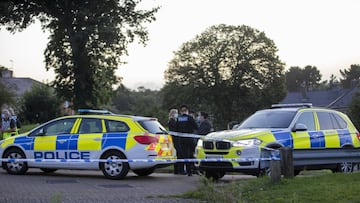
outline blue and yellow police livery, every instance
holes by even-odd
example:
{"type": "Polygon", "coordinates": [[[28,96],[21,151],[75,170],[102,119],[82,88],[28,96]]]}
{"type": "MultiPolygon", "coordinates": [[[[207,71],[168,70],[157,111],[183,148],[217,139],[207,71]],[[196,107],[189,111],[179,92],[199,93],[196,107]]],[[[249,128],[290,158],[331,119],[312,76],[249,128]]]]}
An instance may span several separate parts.
{"type": "Polygon", "coordinates": [[[52,120],[22,135],[11,137],[0,142],[0,155],[3,160],[1,166],[11,174],[24,174],[28,168],[39,168],[45,172],[52,172],[58,169],[100,169],[107,178],[114,179],[120,179],[125,177],[130,169],[138,175],[143,176],[150,175],[156,167],[160,167],[168,165],[172,160],[176,159],[176,154],[171,137],[165,130],[161,124],[154,118],[118,115],[97,115],[81,115],[67,116],[52,120]],[[26,159],[26,161],[19,161],[19,159],[26,159]]]}
{"type": "MultiPolygon", "coordinates": [[[[294,149],[322,149],[327,148],[360,147],[360,137],[359,133],[350,120],[345,114],[334,110],[313,107],[309,104],[295,104],[293,105],[275,105],[270,109],[262,110],[258,111],[247,119],[234,129],[230,130],[212,133],[199,140],[196,149],[196,154],[198,159],[210,159],[208,158],[222,159],[227,158],[235,160],[226,162],[200,162],[200,168],[205,171],[208,177],[221,178],[228,171],[238,171],[254,175],[259,175],[264,172],[260,166],[264,154],[264,150],[269,148],[276,149],[282,147],[290,147],[294,149]]],[[[318,165],[317,168],[324,168],[328,167],[333,170],[346,171],[352,170],[352,163],[343,163],[332,166],[318,165]]],[[[294,172],[298,173],[301,169],[294,172]]]]}

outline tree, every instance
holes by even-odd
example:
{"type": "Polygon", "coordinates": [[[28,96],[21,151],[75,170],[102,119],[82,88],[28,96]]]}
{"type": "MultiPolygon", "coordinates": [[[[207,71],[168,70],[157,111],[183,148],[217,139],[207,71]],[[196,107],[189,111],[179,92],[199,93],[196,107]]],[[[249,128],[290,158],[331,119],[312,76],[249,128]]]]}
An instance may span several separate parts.
{"type": "Polygon", "coordinates": [[[142,116],[154,117],[158,118],[161,123],[164,124],[167,122],[167,114],[166,110],[162,108],[162,99],[163,97],[161,92],[159,91],[147,89],[141,86],[136,91],[132,91],[127,88],[121,85],[115,92],[115,96],[113,99],[113,103],[114,109],[111,109],[115,112],[118,112],[122,114],[128,114],[142,116]]]}
{"type": "Polygon", "coordinates": [[[212,26],[192,40],[183,44],[179,50],[175,52],[174,58],[169,62],[169,66],[165,73],[165,85],[162,90],[164,94],[164,105],[168,108],[186,103],[193,109],[207,111],[214,116],[214,121],[218,128],[225,128],[228,122],[235,120],[241,120],[258,109],[266,107],[273,103],[279,102],[285,95],[284,65],[276,54],[277,49],[273,41],[266,37],[264,33],[244,25],[240,26],[230,26],[222,24],[217,26],[212,26]]]}
{"type": "Polygon", "coordinates": [[[353,122],[355,126],[359,131],[360,127],[360,93],[358,92],[359,93],[355,94],[349,106],[349,116],[353,122]]]}
{"type": "Polygon", "coordinates": [[[358,81],[360,77],[360,65],[356,64],[352,64],[349,69],[340,70],[341,75],[343,79],[340,79],[341,83],[342,84],[344,88],[351,88],[352,86],[352,81],[354,81],[358,82],[358,81]]]}
{"type": "Polygon", "coordinates": [[[47,86],[36,85],[32,87],[31,91],[25,92],[22,99],[21,118],[30,123],[41,123],[49,120],[55,118],[60,115],[60,103],[57,97],[53,93],[53,89],[47,86]]]}
{"type": "Polygon", "coordinates": [[[16,103],[15,102],[14,96],[15,98],[15,96],[13,92],[9,91],[9,90],[4,84],[0,83],[0,107],[1,107],[6,104],[8,105],[16,103]]]}
{"type": "Polygon", "coordinates": [[[148,34],[143,24],[148,23],[155,20],[154,14],[159,8],[155,8],[149,11],[143,10],[136,10],[136,6],[142,0],[126,0],[122,1],[118,0],[94,1],[84,0],[80,1],[66,0],[44,0],[40,1],[36,0],[21,0],[17,1],[9,0],[5,0],[0,2],[0,25],[5,25],[10,32],[22,31],[37,19],[41,22],[42,28],[50,31],[50,40],[45,51],[46,70],[54,69],[56,76],[53,85],[60,96],[67,100],[73,101],[75,108],[98,108],[109,101],[112,91],[112,86],[120,83],[120,78],[115,76],[115,71],[121,62],[119,57],[127,53],[127,45],[134,41],[135,37],[139,37],[141,43],[145,44],[145,42],[148,38],[148,34]]]}
{"type": "MultiPolygon", "coordinates": [[[[15,98],[15,93],[8,89],[10,88],[6,87],[7,86],[1,83],[0,84],[0,107],[4,106],[6,103],[7,105],[14,104],[16,102],[14,98],[15,98]]],[[[2,77],[2,75],[3,71],[8,70],[10,70],[4,66],[0,65],[0,77],[2,77]]]]}
{"type": "Polygon", "coordinates": [[[319,70],[314,66],[312,66],[308,65],[303,68],[297,67],[290,67],[290,69],[285,73],[286,77],[286,82],[288,91],[293,92],[297,91],[301,91],[303,87],[304,88],[308,91],[313,89],[317,89],[321,84],[320,82],[322,77],[319,70]]]}

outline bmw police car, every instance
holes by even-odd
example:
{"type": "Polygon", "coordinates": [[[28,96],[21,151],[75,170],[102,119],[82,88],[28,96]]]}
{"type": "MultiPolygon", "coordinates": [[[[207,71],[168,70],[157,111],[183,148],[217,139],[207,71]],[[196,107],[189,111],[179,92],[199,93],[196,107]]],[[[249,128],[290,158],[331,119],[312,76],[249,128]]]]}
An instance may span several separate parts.
{"type": "Polygon", "coordinates": [[[107,178],[114,179],[120,179],[125,177],[130,169],[137,175],[142,176],[150,175],[156,167],[165,166],[172,163],[172,160],[176,159],[176,154],[171,137],[160,123],[154,118],[141,117],[109,114],[97,115],[97,113],[106,113],[105,111],[95,110],[82,110],[82,112],[93,114],[94,115],[77,115],[58,118],[41,125],[27,133],[13,137],[0,141],[0,156],[2,159],[2,167],[10,174],[24,174],[30,168],[39,168],[45,172],[53,172],[59,169],[100,169],[107,178]]]}
{"type": "MultiPolygon", "coordinates": [[[[260,158],[264,157],[264,150],[269,148],[276,149],[282,147],[290,147],[294,149],[316,149],[327,148],[360,147],[360,134],[346,115],[337,111],[324,108],[316,108],[309,104],[293,104],[291,105],[273,105],[271,109],[262,110],[258,111],[247,119],[234,129],[220,132],[214,132],[199,140],[196,149],[196,154],[198,159],[224,159],[228,158],[229,161],[221,162],[201,162],[199,166],[205,172],[207,177],[220,178],[227,172],[232,171],[238,171],[257,176],[263,173],[265,169],[261,166],[260,158]]],[[[326,165],[312,166],[316,169],[327,168],[339,171],[352,171],[352,163],[342,163],[330,166],[326,165]]],[[[298,169],[294,172],[296,174],[302,169],[298,169]]]]}

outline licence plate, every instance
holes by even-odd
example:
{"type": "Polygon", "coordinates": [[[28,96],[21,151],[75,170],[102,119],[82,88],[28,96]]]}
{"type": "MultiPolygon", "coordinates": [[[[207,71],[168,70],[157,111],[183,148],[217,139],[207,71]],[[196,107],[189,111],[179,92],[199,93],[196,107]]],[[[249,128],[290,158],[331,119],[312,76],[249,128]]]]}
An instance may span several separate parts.
{"type": "Polygon", "coordinates": [[[221,155],[206,155],[205,158],[208,159],[221,159],[224,157],[221,155]]]}

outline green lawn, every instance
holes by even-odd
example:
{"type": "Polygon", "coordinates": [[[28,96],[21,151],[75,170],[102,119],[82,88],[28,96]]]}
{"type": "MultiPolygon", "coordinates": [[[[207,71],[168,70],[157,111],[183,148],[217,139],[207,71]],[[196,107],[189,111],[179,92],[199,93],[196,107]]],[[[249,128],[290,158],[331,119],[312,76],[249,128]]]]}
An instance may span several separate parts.
{"type": "Polygon", "coordinates": [[[228,184],[214,183],[201,177],[202,186],[196,191],[187,193],[182,196],[184,198],[199,199],[199,201],[210,202],[242,202],[246,203],[259,202],[259,203],[266,202],[300,202],[308,203],[311,202],[360,202],[359,194],[360,190],[360,173],[343,174],[339,173],[324,173],[320,175],[316,174],[315,176],[309,175],[303,176],[305,175],[298,176],[293,179],[282,179],[280,183],[275,184],[271,184],[269,177],[245,180],[228,184]]]}

